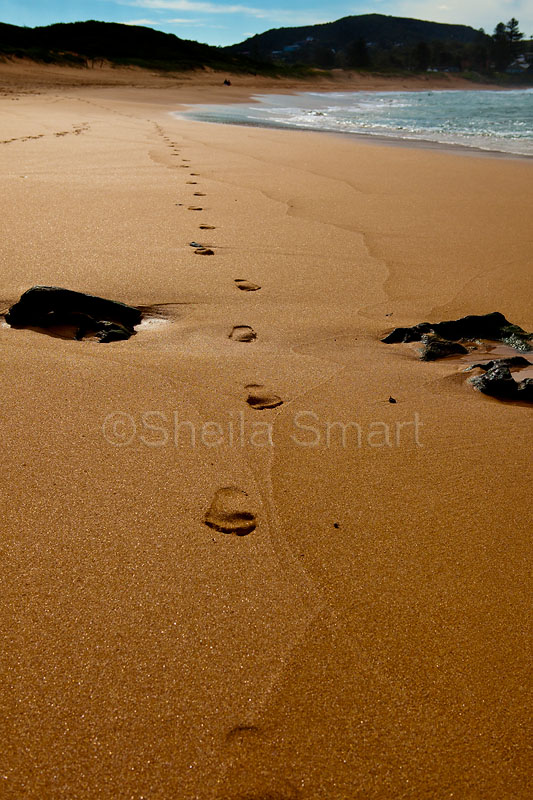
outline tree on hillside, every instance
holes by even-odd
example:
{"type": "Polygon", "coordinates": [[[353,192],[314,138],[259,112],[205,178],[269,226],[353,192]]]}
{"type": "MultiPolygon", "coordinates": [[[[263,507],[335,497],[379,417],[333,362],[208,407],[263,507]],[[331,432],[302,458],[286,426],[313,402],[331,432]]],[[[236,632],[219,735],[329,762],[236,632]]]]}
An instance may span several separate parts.
{"type": "Polygon", "coordinates": [[[523,32],[519,31],[519,22],[513,17],[507,24],[505,27],[508,40],[512,56],[515,57],[520,53],[521,48],[520,43],[524,36],[523,32]]]}
{"type": "Polygon", "coordinates": [[[524,35],[519,29],[519,22],[514,17],[506,23],[499,22],[494,30],[492,54],[496,68],[499,72],[505,70],[521,51],[521,41],[524,35]]]}

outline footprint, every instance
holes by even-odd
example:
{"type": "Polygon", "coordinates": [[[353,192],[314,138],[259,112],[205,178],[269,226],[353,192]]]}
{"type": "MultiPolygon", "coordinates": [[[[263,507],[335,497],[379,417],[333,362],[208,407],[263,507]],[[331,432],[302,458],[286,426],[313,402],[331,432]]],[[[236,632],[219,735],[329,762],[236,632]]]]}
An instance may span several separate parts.
{"type": "Polygon", "coordinates": [[[190,206],[189,205],[188,210],[195,211],[200,211],[204,210],[200,207],[190,206]]]}
{"type": "Polygon", "coordinates": [[[225,737],[227,743],[237,743],[239,744],[243,742],[248,738],[257,738],[261,733],[260,727],[253,725],[237,725],[230,730],[225,737]]]}
{"type": "Polygon", "coordinates": [[[258,410],[274,408],[281,405],[283,402],[281,398],[267,390],[263,385],[251,384],[245,387],[249,392],[246,402],[253,408],[258,410]]]}
{"type": "Polygon", "coordinates": [[[250,342],[254,341],[257,337],[256,333],[251,326],[244,325],[239,325],[233,327],[231,334],[230,333],[229,338],[235,341],[242,342],[250,342]]]}
{"type": "Polygon", "coordinates": [[[247,493],[235,487],[224,487],[217,491],[204,519],[204,523],[215,530],[225,533],[235,533],[239,535],[246,535],[252,532],[256,527],[256,517],[249,509],[249,502],[247,493]]]}
{"type": "Polygon", "coordinates": [[[206,255],[214,255],[214,251],[211,249],[202,246],[194,250],[195,254],[206,255]]]}
{"type": "Polygon", "coordinates": [[[201,224],[199,227],[199,229],[206,230],[214,230],[215,228],[216,227],[211,225],[205,224],[201,224]]]}
{"type": "Polygon", "coordinates": [[[197,173],[190,173],[190,176],[195,177],[199,176],[199,174],[197,173]]]}
{"type": "Polygon", "coordinates": [[[244,291],[256,291],[262,288],[261,287],[251,282],[244,279],[235,279],[235,283],[236,283],[238,288],[244,291]]]}
{"type": "Polygon", "coordinates": [[[195,181],[186,181],[186,184],[191,185],[197,185],[197,182],[195,181]]]}
{"type": "Polygon", "coordinates": [[[206,196],[206,194],[202,192],[194,192],[194,196],[206,196]]]}

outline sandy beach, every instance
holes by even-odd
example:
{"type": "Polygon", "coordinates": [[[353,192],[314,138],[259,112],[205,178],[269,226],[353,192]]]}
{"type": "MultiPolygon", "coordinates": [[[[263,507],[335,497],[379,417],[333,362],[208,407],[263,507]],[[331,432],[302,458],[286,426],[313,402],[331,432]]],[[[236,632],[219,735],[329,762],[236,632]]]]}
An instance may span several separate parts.
{"type": "MultiPolygon", "coordinates": [[[[531,796],[530,664],[531,660],[531,408],[486,397],[470,386],[458,360],[421,363],[414,345],[381,343],[391,328],[496,311],[531,332],[533,160],[397,146],[332,135],[197,123],[170,113],[191,103],[237,101],[255,92],[280,91],[280,82],[231,76],[231,88],[215,72],[164,78],[135,70],[81,70],[0,63],[0,162],[3,176],[0,310],[6,311],[33,284],[61,286],[143,307],[146,318],[130,340],[100,345],[0,325],[3,468],[0,473],[2,591],[0,595],[1,664],[0,796],[4,800],[468,800],[523,800],[531,796]],[[224,487],[233,487],[254,521],[250,535],[226,534],[204,523],[224,487]],[[249,394],[274,407],[253,408],[249,394]]],[[[384,88],[379,78],[342,83],[342,87],[384,88]]]]}

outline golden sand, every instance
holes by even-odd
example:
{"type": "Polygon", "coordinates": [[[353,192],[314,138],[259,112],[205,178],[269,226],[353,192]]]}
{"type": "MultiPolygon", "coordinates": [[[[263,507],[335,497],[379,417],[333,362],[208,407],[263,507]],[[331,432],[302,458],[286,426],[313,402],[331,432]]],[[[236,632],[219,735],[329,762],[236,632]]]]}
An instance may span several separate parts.
{"type": "Polygon", "coordinates": [[[146,78],[140,71],[86,71],[0,65],[2,223],[0,307],[6,308],[33,284],[59,285],[150,308],[148,318],[129,341],[104,345],[0,327],[2,464],[0,475],[2,683],[0,791],[1,799],[70,800],[399,800],[516,800],[530,796],[527,674],[530,661],[531,410],[484,397],[471,388],[455,362],[421,363],[410,345],[383,345],[379,339],[390,327],[496,310],[531,331],[532,161],[377,144],[313,133],[218,126],[179,120],[168,113],[182,104],[244,98],[251,90],[251,78],[227,89],[218,75],[146,78]],[[208,510],[231,517],[234,494],[241,519],[253,518],[255,529],[237,536],[204,524],[208,510]],[[270,409],[247,404],[250,393],[283,401],[270,409]],[[237,280],[255,285],[256,291],[239,291],[237,280]],[[215,251],[203,258],[191,241],[215,251]]]}

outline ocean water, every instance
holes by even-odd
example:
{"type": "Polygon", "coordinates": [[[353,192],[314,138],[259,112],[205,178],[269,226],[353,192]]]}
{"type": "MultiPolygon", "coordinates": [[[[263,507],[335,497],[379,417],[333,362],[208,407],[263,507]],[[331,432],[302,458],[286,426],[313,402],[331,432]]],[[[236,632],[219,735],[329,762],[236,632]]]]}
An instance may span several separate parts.
{"type": "Polygon", "coordinates": [[[181,116],[201,121],[342,133],[409,141],[431,142],[448,145],[459,145],[485,150],[528,156],[533,156],[533,89],[499,90],[448,90],[405,92],[363,92],[299,93],[295,95],[256,95],[251,104],[209,105],[195,107],[181,116]]]}

